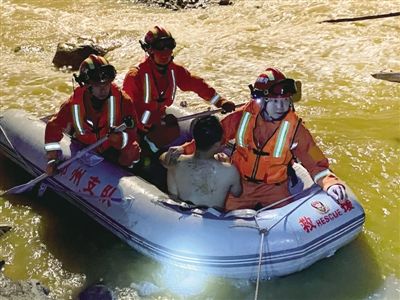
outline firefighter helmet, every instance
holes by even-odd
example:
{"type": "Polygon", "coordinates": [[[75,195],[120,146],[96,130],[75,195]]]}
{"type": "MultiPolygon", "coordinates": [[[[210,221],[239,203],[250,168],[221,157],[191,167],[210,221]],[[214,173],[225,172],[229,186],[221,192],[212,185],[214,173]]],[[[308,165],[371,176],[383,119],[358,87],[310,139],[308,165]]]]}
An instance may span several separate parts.
{"type": "Polygon", "coordinates": [[[91,83],[103,83],[108,81],[112,82],[115,78],[117,73],[116,70],[104,57],[92,54],[82,62],[79,69],[79,76],[75,77],[78,83],[82,84],[82,83],[86,84],[91,83]]]}

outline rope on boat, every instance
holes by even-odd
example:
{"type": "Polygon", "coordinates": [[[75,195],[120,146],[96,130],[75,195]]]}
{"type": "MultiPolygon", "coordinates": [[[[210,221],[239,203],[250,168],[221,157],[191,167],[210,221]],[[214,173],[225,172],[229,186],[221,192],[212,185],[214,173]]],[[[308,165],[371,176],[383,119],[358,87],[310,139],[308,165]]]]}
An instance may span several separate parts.
{"type": "Polygon", "coordinates": [[[261,237],[260,240],[259,255],[258,268],[256,286],[255,291],[255,295],[254,300],[257,300],[258,298],[259,284],[260,280],[261,268],[261,264],[263,252],[264,238],[266,233],[268,234],[269,231],[267,229],[264,229],[260,230],[261,237]]]}
{"type": "MultiPolygon", "coordinates": [[[[263,252],[264,240],[265,235],[269,233],[272,228],[273,228],[285,218],[286,218],[296,210],[313,196],[318,193],[321,189],[317,189],[309,195],[295,207],[283,216],[276,222],[268,228],[261,228],[257,220],[257,215],[261,212],[267,210],[267,209],[285,201],[291,198],[293,198],[308,190],[311,191],[311,189],[315,187],[313,185],[312,187],[280,200],[259,210],[254,217],[256,225],[257,226],[253,227],[258,229],[261,236],[260,240],[259,255],[258,266],[257,277],[254,300],[258,299],[259,284],[260,280],[261,268],[263,252]]],[[[249,226],[245,226],[248,227],[252,228],[249,226]]]]}

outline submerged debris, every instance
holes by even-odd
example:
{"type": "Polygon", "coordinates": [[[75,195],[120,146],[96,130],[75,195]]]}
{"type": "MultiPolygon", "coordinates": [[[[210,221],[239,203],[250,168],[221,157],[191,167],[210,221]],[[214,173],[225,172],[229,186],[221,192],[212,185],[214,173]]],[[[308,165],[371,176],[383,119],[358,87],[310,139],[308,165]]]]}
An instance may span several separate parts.
{"type": "Polygon", "coordinates": [[[0,236],[1,236],[10,230],[13,227],[10,225],[4,224],[0,224],[0,236]]]}

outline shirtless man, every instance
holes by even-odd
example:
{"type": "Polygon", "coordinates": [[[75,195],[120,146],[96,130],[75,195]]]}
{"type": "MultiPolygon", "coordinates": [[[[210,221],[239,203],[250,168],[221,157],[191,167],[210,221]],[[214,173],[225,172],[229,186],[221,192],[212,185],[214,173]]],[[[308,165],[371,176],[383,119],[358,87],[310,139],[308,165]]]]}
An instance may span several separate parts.
{"type": "Polygon", "coordinates": [[[162,154],[160,159],[163,164],[168,170],[167,177],[168,189],[170,194],[180,200],[192,203],[196,205],[202,205],[212,207],[223,208],[226,196],[229,192],[236,197],[240,195],[242,191],[239,172],[237,171],[236,167],[227,162],[221,162],[218,158],[219,154],[217,154],[221,148],[221,142],[223,134],[223,130],[219,121],[215,116],[208,116],[198,119],[193,128],[193,135],[196,145],[196,150],[194,154],[188,155],[182,155],[174,162],[169,162],[168,152],[162,154]]]}

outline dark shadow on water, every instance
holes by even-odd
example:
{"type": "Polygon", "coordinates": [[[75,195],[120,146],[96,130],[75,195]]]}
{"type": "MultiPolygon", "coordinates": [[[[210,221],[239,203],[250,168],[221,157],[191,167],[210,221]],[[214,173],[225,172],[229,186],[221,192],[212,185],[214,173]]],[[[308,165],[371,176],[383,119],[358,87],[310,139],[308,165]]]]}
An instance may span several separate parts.
{"type": "MultiPolygon", "coordinates": [[[[261,282],[259,290],[259,295],[258,299],[286,299],[284,300],[306,299],[310,300],[317,299],[343,300],[366,299],[379,289],[383,282],[378,263],[372,250],[368,244],[365,237],[361,234],[358,238],[348,245],[337,251],[334,256],[320,261],[308,268],[300,272],[281,278],[277,278],[267,281],[261,282]]],[[[252,293],[254,298],[255,283],[253,283],[245,289],[241,291],[246,294],[253,289],[252,293]]],[[[252,298],[243,294],[232,299],[250,299],[252,298]]],[[[222,294],[215,297],[221,299],[222,294]]],[[[219,290],[214,287],[213,290],[219,290]]]]}

